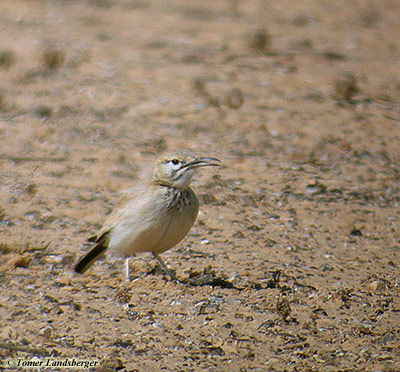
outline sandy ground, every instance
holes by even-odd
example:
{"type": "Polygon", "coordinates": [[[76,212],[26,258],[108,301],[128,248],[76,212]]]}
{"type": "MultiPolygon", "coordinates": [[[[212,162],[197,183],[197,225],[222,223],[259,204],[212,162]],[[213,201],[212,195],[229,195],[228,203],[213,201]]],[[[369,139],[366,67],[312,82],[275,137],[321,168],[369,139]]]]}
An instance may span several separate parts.
{"type": "Polygon", "coordinates": [[[154,0],[28,1],[2,0],[0,6],[0,231],[0,358],[56,357],[101,360],[101,371],[400,371],[399,223],[400,177],[400,2],[395,0],[345,1],[215,1],[154,0]],[[83,276],[71,277],[73,264],[88,247],[82,244],[97,231],[122,191],[132,185],[160,152],[185,145],[200,155],[219,157],[224,163],[220,169],[204,169],[193,183],[202,205],[197,222],[183,242],[162,256],[183,280],[209,271],[223,282],[195,287],[170,282],[150,255],[143,254],[132,260],[133,281],[124,282],[119,261],[101,260],[83,276]]]}

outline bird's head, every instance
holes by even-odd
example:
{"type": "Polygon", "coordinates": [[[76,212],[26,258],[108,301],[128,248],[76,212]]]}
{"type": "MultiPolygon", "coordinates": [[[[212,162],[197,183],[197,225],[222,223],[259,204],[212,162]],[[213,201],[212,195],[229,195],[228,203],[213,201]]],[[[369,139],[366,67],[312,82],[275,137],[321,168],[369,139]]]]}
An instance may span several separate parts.
{"type": "Polygon", "coordinates": [[[219,160],[211,157],[197,157],[185,150],[171,152],[161,156],[156,162],[152,176],[152,182],[159,185],[173,187],[179,189],[185,189],[189,187],[191,180],[196,169],[207,166],[219,166],[219,160]]]}

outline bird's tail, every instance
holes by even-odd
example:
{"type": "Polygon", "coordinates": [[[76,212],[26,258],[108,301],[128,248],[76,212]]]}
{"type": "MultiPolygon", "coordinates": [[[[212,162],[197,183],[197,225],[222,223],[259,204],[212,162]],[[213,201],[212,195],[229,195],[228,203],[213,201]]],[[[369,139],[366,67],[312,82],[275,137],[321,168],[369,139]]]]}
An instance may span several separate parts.
{"type": "Polygon", "coordinates": [[[109,239],[109,232],[106,232],[99,237],[96,241],[96,245],[85,255],[78,261],[74,268],[75,272],[82,274],[98,259],[103,255],[108,247],[109,239]]]}

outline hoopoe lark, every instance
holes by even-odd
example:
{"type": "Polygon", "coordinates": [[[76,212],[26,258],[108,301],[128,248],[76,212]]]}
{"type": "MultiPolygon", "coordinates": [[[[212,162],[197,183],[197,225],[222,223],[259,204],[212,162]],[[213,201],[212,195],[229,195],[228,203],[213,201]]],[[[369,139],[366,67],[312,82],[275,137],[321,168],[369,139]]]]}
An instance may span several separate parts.
{"type": "MultiPolygon", "coordinates": [[[[94,248],[81,258],[75,266],[75,272],[84,273],[94,262],[108,251],[114,251],[129,257],[141,252],[151,252],[171,278],[176,281],[175,275],[167,267],[159,255],[175,246],[186,236],[194,223],[198,214],[199,202],[194,192],[189,186],[196,169],[207,166],[218,166],[220,161],[214,158],[206,157],[197,157],[184,149],[161,156],[156,162],[152,170],[145,179],[127,191],[119,201],[111,215],[107,218],[104,225],[97,236],[94,248]]],[[[126,280],[130,279],[128,258],[126,262],[126,280]]]]}

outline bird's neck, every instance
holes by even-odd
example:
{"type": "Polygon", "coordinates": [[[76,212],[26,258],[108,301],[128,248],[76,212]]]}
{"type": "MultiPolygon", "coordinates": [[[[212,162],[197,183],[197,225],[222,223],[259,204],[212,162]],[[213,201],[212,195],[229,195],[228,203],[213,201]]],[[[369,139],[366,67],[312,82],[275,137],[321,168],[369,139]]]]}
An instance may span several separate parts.
{"type": "Polygon", "coordinates": [[[187,191],[189,189],[189,185],[176,185],[173,183],[163,180],[156,180],[158,181],[154,181],[153,184],[154,186],[163,187],[174,190],[178,191],[183,192],[187,191]]]}

